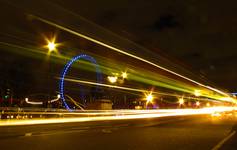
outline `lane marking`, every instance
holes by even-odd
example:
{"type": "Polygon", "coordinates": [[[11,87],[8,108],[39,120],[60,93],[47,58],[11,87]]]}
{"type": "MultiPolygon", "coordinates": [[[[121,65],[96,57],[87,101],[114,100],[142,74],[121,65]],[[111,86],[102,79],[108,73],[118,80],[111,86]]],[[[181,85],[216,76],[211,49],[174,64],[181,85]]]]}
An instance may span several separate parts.
{"type": "Polygon", "coordinates": [[[211,149],[213,150],[217,150],[222,147],[224,143],[230,139],[236,132],[237,131],[234,131],[232,132],[226,137],[222,140],[213,148],[211,149]]]}
{"type": "Polygon", "coordinates": [[[101,131],[104,133],[111,133],[113,132],[109,129],[102,129],[101,131]]]}
{"type": "Polygon", "coordinates": [[[162,120],[161,121],[154,123],[149,123],[142,125],[142,124],[134,126],[137,127],[151,127],[158,126],[164,124],[175,122],[183,121],[189,119],[187,118],[180,118],[176,119],[162,120]]]}
{"type": "Polygon", "coordinates": [[[26,138],[27,137],[32,136],[32,133],[25,133],[26,138]]]}
{"type": "Polygon", "coordinates": [[[64,134],[77,133],[81,133],[86,131],[88,130],[81,130],[75,131],[71,130],[73,131],[51,131],[36,133],[27,133],[23,136],[20,136],[20,138],[29,137],[33,137],[44,136],[48,136],[60,134],[64,134]]]}

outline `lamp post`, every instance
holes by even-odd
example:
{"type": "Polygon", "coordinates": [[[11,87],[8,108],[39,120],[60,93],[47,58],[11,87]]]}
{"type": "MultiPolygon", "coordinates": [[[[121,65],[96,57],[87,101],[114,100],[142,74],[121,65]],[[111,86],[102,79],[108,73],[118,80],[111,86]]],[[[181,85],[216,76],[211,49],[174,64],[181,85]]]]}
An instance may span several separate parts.
{"type": "MultiPolygon", "coordinates": [[[[56,38],[56,36],[55,36],[51,39],[46,39],[48,38],[44,39],[47,41],[47,45],[45,45],[45,48],[49,49],[48,50],[47,56],[51,56],[49,55],[53,52],[57,53],[57,46],[60,44],[56,43],[55,44],[56,38]]],[[[49,69],[49,74],[51,74],[48,76],[49,78],[50,81],[50,75],[54,72],[52,70],[53,67],[51,67],[51,64],[49,60],[49,67],[48,65],[49,69]]],[[[50,102],[50,90],[48,90],[49,92],[49,96],[47,101],[50,102]]]]}

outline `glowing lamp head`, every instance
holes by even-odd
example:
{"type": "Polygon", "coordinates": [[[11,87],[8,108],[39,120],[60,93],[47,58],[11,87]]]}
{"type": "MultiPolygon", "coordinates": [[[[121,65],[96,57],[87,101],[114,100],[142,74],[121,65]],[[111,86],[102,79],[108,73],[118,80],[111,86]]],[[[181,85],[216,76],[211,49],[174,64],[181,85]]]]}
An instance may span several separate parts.
{"type": "Polygon", "coordinates": [[[153,101],[153,97],[151,93],[147,95],[146,98],[147,103],[149,103],[153,101]]]}
{"type": "Polygon", "coordinates": [[[61,98],[60,94],[58,94],[57,97],[59,100],[61,98]]]}
{"type": "Polygon", "coordinates": [[[51,52],[55,50],[56,50],[56,44],[53,42],[48,42],[48,45],[47,46],[49,51],[51,52]]]}
{"type": "Polygon", "coordinates": [[[48,49],[48,54],[50,54],[50,53],[55,51],[56,53],[57,51],[57,47],[62,44],[58,43],[55,43],[56,39],[56,36],[54,36],[50,39],[49,39],[45,37],[45,41],[47,42],[47,45],[43,46],[48,49]]]}

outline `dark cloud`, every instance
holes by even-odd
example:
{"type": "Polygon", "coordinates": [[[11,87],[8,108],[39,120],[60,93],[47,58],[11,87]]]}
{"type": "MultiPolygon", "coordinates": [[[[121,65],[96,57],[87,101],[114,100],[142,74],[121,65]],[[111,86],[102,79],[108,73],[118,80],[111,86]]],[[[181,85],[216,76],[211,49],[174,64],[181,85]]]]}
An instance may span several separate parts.
{"type": "Polygon", "coordinates": [[[156,20],[152,26],[152,29],[156,31],[161,31],[165,29],[170,29],[174,28],[179,27],[179,24],[174,15],[168,14],[166,14],[161,16],[157,19],[159,20],[156,20]]]}

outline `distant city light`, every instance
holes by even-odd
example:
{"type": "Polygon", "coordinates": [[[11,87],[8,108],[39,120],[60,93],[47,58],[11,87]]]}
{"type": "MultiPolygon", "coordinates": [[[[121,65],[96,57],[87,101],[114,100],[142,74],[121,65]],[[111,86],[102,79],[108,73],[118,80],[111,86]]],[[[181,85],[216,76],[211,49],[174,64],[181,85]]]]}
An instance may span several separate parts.
{"type": "Polygon", "coordinates": [[[111,83],[116,83],[118,78],[115,76],[108,76],[108,81],[111,83]]]}
{"type": "Polygon", "coordinates": [[[196,106],[200,106],[200,102],[198,100],[196,103],[196,106]]]}
{"type": "Polygon", "coordinates": [[[179,98],[179,104],[182,105],[184,104],[184,99],[183,98],[179,98]]]}
{"type": "Polygon", "coordinates": [[[122,73],[122,77],[123,79],[127,78],[127,73],[125,72],[122,73]]]}
{"type": "Polygon", "coordinates": [[[209,101],[208,103],[207,101],[206,106],[209,107],[210,105],[209,101]]]}

